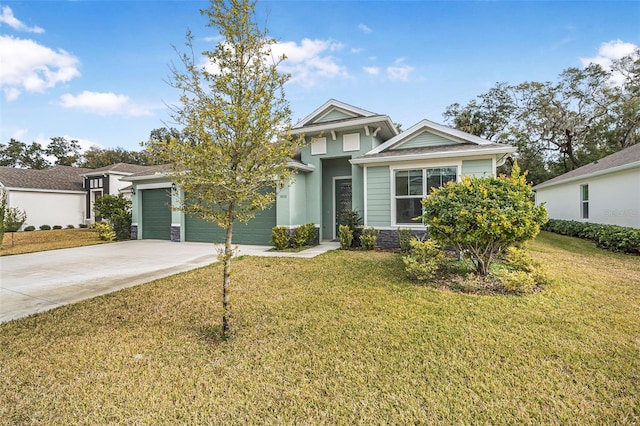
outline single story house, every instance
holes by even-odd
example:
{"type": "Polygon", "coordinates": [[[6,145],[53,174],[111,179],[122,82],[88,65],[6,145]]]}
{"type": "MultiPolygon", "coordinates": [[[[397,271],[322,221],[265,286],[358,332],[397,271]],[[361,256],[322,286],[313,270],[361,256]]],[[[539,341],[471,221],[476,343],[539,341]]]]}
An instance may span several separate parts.
{"type": "MultiPolygon", "coordinates": [[[[421,201],[432,189],[467,176],[487,176],[496,174],[496,170],[516,148],[512,146],[494,143],[467,133],[426,120],[421,121],[403,132],[399,131],[389,116],[375,113],[332,99],[311,113],[292,128],[293,135],[304,135],[305,143],[299,154],[289,164],[298,171],[292,181],[277,194],[275,205],[264,211],[246,225],[234,227],[234,244],[270,244],[272,226],[295,228],[306,223],[316,223],[320,239],[336,239],[338,220],[342,211],[355,210],[363,217],[364,225],[380,230],[379,244],[383,246],[398,246],[398,228],[424,229],[423,225],[412,220],[422,212],[421,201]]],[[[123,178],[133,184],[133,238],[153,238],[182,241],[223,242],[225,233],[216,225],[188,216],[174,208],[179,205],[180,189],[175,187],[164,169],[158,168],[123,178]]]]}
{"type": "Polygon", "coordinates": [[[90,169],[67,166],[58,166],[41,170],[0,167],[0,185],[7,193],[7,202],[9,207],[20,208],[26,212],[27,220],[23,226],[59,225],[63,227],[70,225],[76,226],[91,223],[96,219],[93,210],[93,202],[104,194],[116,195],[122,193],[129,197],[131,193],[130,183],[119,181],[121,177],[145,170],[150,167],[119,163],[98,169],[90,169]]]}
{"type": "Polygon", "coordinates": [[[536,200],[538,204],[545,203],[550,219],[571,220],[636,228],[640,228],[640,144],[636,144],[596,161],[535,186],[536,200]]]}

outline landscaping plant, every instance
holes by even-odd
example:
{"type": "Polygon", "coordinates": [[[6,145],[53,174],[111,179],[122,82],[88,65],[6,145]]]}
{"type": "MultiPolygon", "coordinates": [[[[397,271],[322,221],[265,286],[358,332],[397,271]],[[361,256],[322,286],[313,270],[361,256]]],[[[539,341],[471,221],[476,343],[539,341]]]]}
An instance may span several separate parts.
{"type": "Polygon", "coordinates": [[[442,188],[434,188],[429,196],[423,200],[424,214],[420,217],[428,227],[430,236],[441,245],[454,247],[459,251],[467,253],[474,265],[476,274],[486,276],[491,265],[506,248],[533,239],[547,219],[546,208],[541,205],[536,207],[531,187],[527,183],[525,174],[521,174],[517,164],[514,164],[511,176],[473,178],[464,176],[461,182],[451,182],[442,188]]]}
{"type": "Polygon", "coordinates": [[[272,228],[272,242],[276,250],[283,250],[288,247],[290,240],[290,232],[288,227],[282,226],[276,226],[272,228]]]}
{"type": "Polygon", "coordinates": [[[131,239],[131,232],[132,216],[131,209],[132,201],[120,194],[116,196],[107,194],[101,197],[94,202],[94,209],[96,216],[100,216],[109,223],[115,235],[115,239],[120,240],[131,239]]]}
{"type": "Polygon", "coordinates": [[[339,229],[338,236],[340,243],[342,249],[347,250],[351,247],[354,237],[353,232],[348,225],[339,225],[339,229]]]}
{"type": "Polygon", "coordinates": [[[359,238],[360,239],[361,247],[366,250],[371,250],[375,248],[380,231],[372,227],[368,227],[363,229],[361,234],[359,238]]]}

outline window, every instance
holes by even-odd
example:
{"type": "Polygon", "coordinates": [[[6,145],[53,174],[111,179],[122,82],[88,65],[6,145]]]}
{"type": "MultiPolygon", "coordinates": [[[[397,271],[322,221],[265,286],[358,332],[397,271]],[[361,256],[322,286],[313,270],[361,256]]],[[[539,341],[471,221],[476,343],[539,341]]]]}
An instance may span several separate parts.
{"type": "Polygon", "coordinates": [[[589,189],[588,184],[585,184],[580,186],[581,201],[581,218],[584,219],[588,219],[589,217],[589,189]]]}
{"type": "Polygon", "coordinates": [[[422,206],[421,202],[425,197],[431,193],[431,189],[445,185],[451,181],[456,181],[457,177],[457,167],[449,167],[447,168],[437,168],[406,170],[401,170],[395,171],[395,202],[396,224],[414,224],[418,223],[412,219],[422,214],[422,206]]]}

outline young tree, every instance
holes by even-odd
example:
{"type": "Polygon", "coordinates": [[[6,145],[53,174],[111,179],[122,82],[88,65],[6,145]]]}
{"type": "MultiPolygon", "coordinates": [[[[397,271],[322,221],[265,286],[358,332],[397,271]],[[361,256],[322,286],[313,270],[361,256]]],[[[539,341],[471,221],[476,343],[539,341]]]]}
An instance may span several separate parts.
{"type": "Polygon", "coordinates": [[[202,52],[205,62],[193,52],[193,35],[189,32],[186,37],[187,53],[179,54],[184,71],[172,65],[170,84],[181,92],[180,105],[173,108],[173,119],[185,128],[182,138],[172,138],[159,148],[152,139],[148,144],[153,153],[164,152],[173,163],[172,179],[184,192],[180,208],[186,213],[214,223],[226,230],[224,249],[219,255],[224,264],[222,289],[223,293],[222,335],[225,339],[232,335],[231,283],[230,278],[234,221],[245,223],[274,202],[274,190],[283,186],[292,173],[286,165],[300,142],[290,137],[290,109],[284,95],[283,86],[290,76],[279,72],[276,67],[285,57],[272,57],[271,46],[276,42],[255,22],[255,0],[212,0],[208,9],[200,12],[209,18],[208,26],[216,29],[221,38],[214,50],[202,52]]]}
{"type": "Polygon", "coordinates": [[[518,243],[530,240],[538,234],[540,227],[547,219],[546,209],[542,206],[536,206],[533,200],[533,192],[515,163],[511,176],[476,178],[464,177],[462,182],[451,182],[447,186],[435,189],[423,202],[424,212],[421,218],[428,227],[431,238],[444,246],[452,246],[469,254],[476,267],[476,274],[483,276],[487,275],[491,264],[503,250],[518,243]]]}

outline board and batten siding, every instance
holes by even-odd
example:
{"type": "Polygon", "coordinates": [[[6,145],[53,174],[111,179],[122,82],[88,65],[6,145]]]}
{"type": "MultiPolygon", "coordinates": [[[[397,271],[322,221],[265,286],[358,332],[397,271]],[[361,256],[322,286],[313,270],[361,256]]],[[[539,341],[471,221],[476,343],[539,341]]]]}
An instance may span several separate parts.
{"type": "Polygon", "coordinates": [[[419,148],[433,146],[439,146],[454,145],[458,143],[442,137],[428,132],[423,132],[414,137],[390,149],[393,150],[400,149],[419,148]]]}
{"type": "Polygon", "coordinates": [[[391,210],[390,202],[391,196],[390,192],[391,187],[389,166],[380,166],[378,167],[366,167],[367,198],[366,202],[367,206],[367,226],[371,226],[386,227],[390,226],[391,210]]]}
{"type": "Polygon", "coordinates": [[[493,162],[491,158],[487,159],[466,160],[462,161],[461,176],[480,177],[488,177],[493,175],[493,162]]]}

